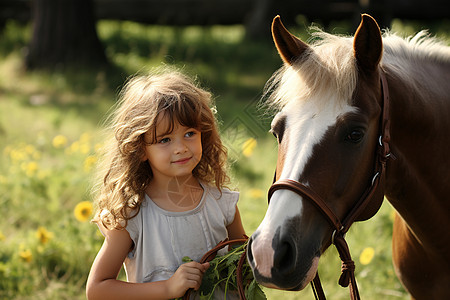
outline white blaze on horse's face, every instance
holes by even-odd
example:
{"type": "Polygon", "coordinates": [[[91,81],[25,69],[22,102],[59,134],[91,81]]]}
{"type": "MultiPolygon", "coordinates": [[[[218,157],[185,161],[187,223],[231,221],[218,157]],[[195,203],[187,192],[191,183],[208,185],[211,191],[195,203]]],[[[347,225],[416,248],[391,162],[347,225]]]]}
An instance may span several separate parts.
{"type": "Polygon", "coordinates": [[[336,124],[338,118],[343,115],[350,112],[356,111],[356,108],[347,104],[349,101],[342,101],[332,99],[333,95],[326,95],[317,99],[309,99],[303,102],[300,101],[288,104],[281,113],[286,117],[286,123],[282,139],[287,141],[283,148],[288,150],[285,154],[284,164],[279,178],[298,179],[309,158],[312,156],[314,146],[319,144],[328,128],[336,124]]]}
{"type": "MultiPolygon", "coordinates": [[[[316,95],[317,98],[289,102],[275,118],[272,123],[272,130],[281,140],[279,145],[280,151],[284,153],[284,158],[282,162],[281,170],[277,170],[279,179],[290,179],[299,181],[306,164],[313,154],[314,147],[321,142],[327,130],[336,124],[338,118],[343,115],[358,110],[354,107],[349,105],[349,101],[341,99],[333,99],[334,95],[316,95]]],[[[280,254],[275,252],[274,248],[280,245],[274,246],[277,240],[289,231],[289,223],[297,219],[296,224],[300,223],[303,216],[302,201],[299,195],[288,190],[276,190],[272,196],[264,219],[252,237],[251,250],[254,266],[260,278],[260,282],[264,284],[264,278],[269,279],[276,275],[271,272],[275,269],[280,270],[280,254]]],[[[320,254],[317,248],[309,261],[309,265],[305,267],[300,278],[294,279],[291,286],[275,286],[271,284],[265,284],[273,288],[301,289],[312,280],[316,273],[320,254]]],[[[285,242],[290,244],[291,249],[286,251],[296,252],[301,245],[295,245],[295,242],[285,242]]],[[[291,261],[292,269],[296,265],[296,261],[291,261]]],[[[297,228],[294,232],[302,232],[302,228],[297,228]]],[[[308,181],[302,183],[308,186],[308,181]]],[[[272,282],[275,280],[266,280],[272,282]]]]}

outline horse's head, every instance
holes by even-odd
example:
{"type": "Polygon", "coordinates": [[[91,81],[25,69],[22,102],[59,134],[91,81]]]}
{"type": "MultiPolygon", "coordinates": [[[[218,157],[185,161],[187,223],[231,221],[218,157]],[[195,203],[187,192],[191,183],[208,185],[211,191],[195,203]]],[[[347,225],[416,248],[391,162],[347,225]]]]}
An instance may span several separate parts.
{"type": "MultiPolygon", "coordinates": [[[[322,40],[310,46],[290,34],[277,16],[273,21],[272,30],[274,41],[285,66],[275,75],[271,87],[271,102],[281,108],[273,120],[271,130],[277,139],[279,146],[275,180],[294,180],[314,191],[341,221],[361,197],[372,180],[380,125],[381,99],[379,65],[382,55],[382,41],[378,24],[369,16],[364,14],[361,23],[353,39],[320,33],[322,40]]],[[[248,258],[256,278],[262,284],[269,287],[290,290],[301,290],[315,277],[320,256],[331,243],[333,229],[320,211],[305,197],[288,189],[278,189],[273,192],[265,218],[249,240],[248,258]]],[[[358,220],[369,219],[379,208],[384,195],[377,191],[375,199],[359,215],[358,220]]]]}

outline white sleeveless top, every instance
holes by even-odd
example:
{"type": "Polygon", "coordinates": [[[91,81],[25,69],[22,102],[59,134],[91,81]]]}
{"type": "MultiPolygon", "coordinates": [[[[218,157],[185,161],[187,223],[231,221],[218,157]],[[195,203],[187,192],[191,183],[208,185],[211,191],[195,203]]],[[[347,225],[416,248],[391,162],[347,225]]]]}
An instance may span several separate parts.
{"type": "Polygon", "coordinates": [[[134,248],[127,256],[124,263],[128,282],[134,282],[138,283],[165,280],[170,278],[182,263],[182,258],[187,256],[198,262],[204,254],[228,236],[226,226],[230,225],[234,219],[239,193],[223,188],[222,193],[216,188],[201,183],[204,191],[201,200],[196,208],[185,212],[175,212],[167,211],[159,207],[147,196],[141,205],[139,213],[133,218],[129,220],[126,229],[134,243],[134,248]]]}

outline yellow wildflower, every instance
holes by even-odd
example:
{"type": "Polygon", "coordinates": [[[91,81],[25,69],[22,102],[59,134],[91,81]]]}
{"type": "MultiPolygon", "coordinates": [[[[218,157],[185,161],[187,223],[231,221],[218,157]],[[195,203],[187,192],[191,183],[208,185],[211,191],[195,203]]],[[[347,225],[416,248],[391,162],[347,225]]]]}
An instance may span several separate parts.
{"type": "Polygon", "coordinates": [[[0,241],[4,241],[6,238],[6,237],[0,230],[0,241]]]}
{"type": "Polygon", "coordinates": [[[29,144],[25,146],[24,149],[25,152],[31,155],[32,154],[36,151],[34,146],[29,144]]]}
{"type": "Polygon", "coordinates": [[[93,212],[93,206],[91,202],[89,201],[83,201],[79,203],[78,203],[75,208],[74,210],[74,214],[77,220],[81,222],[85,222],[89,220],[93,212]]]}
{"type": "Polygon", "coordinates": [[[372,260],[374,256],[375,252],[374,248],[370,247],[366,247],[362,252],[359,258],[360,262],[362,265],[366,265],[370,263],[372,260]]]}
{"type": "Polygon", "coordinates": [[[31,262],[32,258],[32,254],[30,249],[19,250],[19,255],[21,259],[28,263],[31,262]]]}
{"type": "Polygon", "coordinates": [[[80,153],[85,154],[89,153],[90,151],[90,147],[89,143],[81,143],[79,149],[80,153]]]}
{"type": "Polygon", "coordinates": [[[92,136],[88,133],[83,133],[80,137],[80,142],[84,143],[88,143],[90,141],[91,137],[92,136]]]}
{"type": "Polygon", "coordinates": [[[58,135],[53,138],[52,145],[56,148],[62,148],[66,146],[68,142],[67,138],[65,136],[61,135],[58,135]]]}
{"type": "Polygon", "coordinates": [[[256,148],[257,143],[256,139],[252,138],[248,138],[243,144],[242,147],[243,155],[247,157],[250,157],[253,153],[255,146],[256,148]]]}
{"type": "Polygon", "coordinates": [[[41,228],[40,226],[36,232],[36,236],[42,244],[46,244],[52,237],[53,239],[53,233],[48,231],[47,230],[46,228],[41,226],[41,228]]]}
{"type": "Polygon", "coordinates": [[[27,163],[26,163],[22,166],[27,176],[30,177],[34,176],[39,167],[37,163],[32,161],[27,163]]]}
{"type": "Polygon", "coordinates": [[[250,189],[250,196],[253,198],[262,198],[264,196],[264,192],[260,189],[250,189]]]}
{"type": "Polygon", "coordinates": [[[17,162],[22,161],[27,159],[27,155],[26,152],[25,152],[20,149],[12,149],[10,152],[10,156],[13,162],[17,162]]]}
{"type": "Polygon", "coordinates": [[[92,155],[87,157],[86,158],[84,161],[84,171],[87,173],[89,173],[97,161],[97,157],[92,155]]]}
{"type": "Polygon", "coordinates": [[[69,154],[73,154],[78,152],[80,148],[80,142],[78,141],[76,141],[71,144],[71,145],[67,150],[66,148],[66,153],[69,154]]]}

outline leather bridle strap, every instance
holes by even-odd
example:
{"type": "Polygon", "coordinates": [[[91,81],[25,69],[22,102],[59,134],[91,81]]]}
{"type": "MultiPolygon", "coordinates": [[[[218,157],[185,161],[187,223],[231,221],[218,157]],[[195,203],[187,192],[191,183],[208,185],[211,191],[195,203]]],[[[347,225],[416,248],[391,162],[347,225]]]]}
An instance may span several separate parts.
{"type": "MultiPolygon", "coordinates": [[[[355,300],[360,299],[359,292],[357,288],[354,272],[355,268],[355,264],[351,257],[348,245],[345,239],[345,234],[353,223],[364,210],[372,199],[380,184],[380,180],[384,180],[384,175],[386,167],[386,162],[390,155],[389,143],[390,139],[389,102],[389,95],[387,83],[384,72],[380,67],[380,79],[382,91],[382,115],[380,121],[380,132],[378,149],[376,156],[374,171],[374,175],[370,185],[362,195],[355,205],[349,212],[342,222],[340,220],[321,197],[312,189],[294,180],[288,179],[281,179],[273,183],[268,192],[268,198],[270,202],[272,194],[277,190],[282,189],[290,190],[307,199],[319,210],[334,229],[331,239],[332,244],[337,248],[342,264],[342,272],[339,280],[339,284],[344,287],[349,286],[351,299],[355,300]]],[[[313,291],[317,299],[326,299],[317,273],[312,283],[313,291]]]]}
{"type": "Polygon", "coordinates": [[[273,193],[277,190],[281,189],[285,189],[290,190],[302,196],[304,196],[311,200],[315,207],[325,215],[327,220],[336,230],[339,230],[343,227],[339,219],[322,199],[318,194],[308,187],[296,181],[288,179],[282,179],[272,184],[273,185],[269,188],[268,197],[269,201],[273,193]]]}

